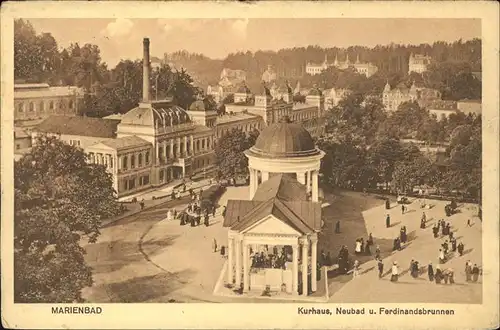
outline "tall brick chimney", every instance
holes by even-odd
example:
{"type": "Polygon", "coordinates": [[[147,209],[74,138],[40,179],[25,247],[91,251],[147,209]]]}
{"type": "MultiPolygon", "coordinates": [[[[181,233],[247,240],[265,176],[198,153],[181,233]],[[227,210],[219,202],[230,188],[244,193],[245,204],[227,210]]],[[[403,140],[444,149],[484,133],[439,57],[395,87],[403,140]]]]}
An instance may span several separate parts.
{"type": "Polygon", "coordinates": [[[144,38],[143,41],[143,98],[142,102],[146,103],[150,102],[150,58],[149,49],[150,43],[149,38],[144,38]]]}

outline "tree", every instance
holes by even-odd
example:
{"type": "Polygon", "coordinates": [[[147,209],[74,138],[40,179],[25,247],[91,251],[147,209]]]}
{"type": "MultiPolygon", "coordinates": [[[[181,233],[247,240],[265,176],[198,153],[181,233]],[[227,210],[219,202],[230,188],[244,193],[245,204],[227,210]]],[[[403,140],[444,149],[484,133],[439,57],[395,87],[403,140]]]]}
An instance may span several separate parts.
{"type": "Polygon", "coordinates": [[[243,152],[252,146],[251,142],[254,138],[253,136],[249,139],[242,130],[234,129],[220,138],[215,148],[215,152],[218,171],[218,175],[220,178],[229,179],[242,175],[246,175],[248,172],[248,160],[243,152]]]}
{"type": "Polygon", "coordinates": [[[80,240],[85,238],[92,243],[97,241],[101,220],[119,214],[119,208],[113,188],[111,176],[102,165],[89,164],[83,150],[68,145],[54,137],[39,137],[31,153],[25,156],[15,163],[15,218],[14,222],[15,302],[24,303],[42,302],[47,303],[69,303],[82,301],[81,289],[92,284],[91,269],[85,263],[83,256],[85,251],[79,244],[80,240]]]}
{"type": "Polygon", "coordinates": [[[391,186],[398,192],[407,193],[412,190],[414,186],[425,184],[430,184],[433,178],[432,169],[432,164],[430,160],[422,156],[417,157],[413,157],[410,159],[396,163],[394,169],[391,186]]]}

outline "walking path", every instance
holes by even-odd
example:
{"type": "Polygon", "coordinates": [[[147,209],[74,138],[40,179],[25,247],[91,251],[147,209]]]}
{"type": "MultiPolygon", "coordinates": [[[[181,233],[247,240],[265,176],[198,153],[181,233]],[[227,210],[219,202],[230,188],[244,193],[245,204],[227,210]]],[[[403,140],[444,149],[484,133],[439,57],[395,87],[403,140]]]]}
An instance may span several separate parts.
{"type": "MultiPolygon", "coordinates": [[[[377,264],[374,260],[362,264],[359,277],[354,278],[344,285],[330,298],[330,302],[397,303],[424,302],[457,303],[482,303],[482,285],[478,283],[466,283],[464,271],[466,261],[470,260],[480,266],[482,258],[481,247],[481,221],[474,216],[474,208],[467,204],[462,206],[459,213],[447,218],[444,214],[445,201],[428,201],[435,206],[430,210],[422,210],[419,203],[408,204],[408,211],[402,216],[400,206],[394,203],[389,211],[383,205],[375,207],[363,212],[364,218],[368,233],[372,233],[377,246],[377,239],[388,239],[392,240],[398,236],[401,226],[406,226],[409,239],[407,245],[402,251],[398,251],[383,259],[384,265],[384,273],[388,273],[394,260],[398,263],[401,276],[397,283],[390,282],[390,274],[379,280],[377,264]],[[465,254],[461,257],[456,252],[440,269],[453,268],[455,272],[455,285],[438,285],[428,280],[427,271],[415,280],[407,271],[412,259],[419,261],[420,267],[426,266],[431,262],[435,268],[438,263],[438,252],[441,245],[448,237],[438,238],[433,238],[432,227],[436,221],[443,218],[451,224],[457,243],[461,241],[465,246],[465,254]],[[423,211],[425,211],[427,218],[426,229],[420,229],[420,221],[423,211]],[[391,227],[386,229],[385,220],[387,212],[391,215],[391,227]],[[467,219],[473,219],[473,227],[467,227],[467,219]]],[[[349,250],[353,252],[353,246],[348,246],[349,250]]]]}

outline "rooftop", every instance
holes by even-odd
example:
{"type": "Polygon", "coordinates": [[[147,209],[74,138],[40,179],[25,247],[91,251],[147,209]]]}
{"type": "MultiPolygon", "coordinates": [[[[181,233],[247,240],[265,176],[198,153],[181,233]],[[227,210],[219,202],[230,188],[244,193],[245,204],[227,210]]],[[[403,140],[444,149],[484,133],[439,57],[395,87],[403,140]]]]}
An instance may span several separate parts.
{"type": "Polygon", "coordinates": [[[295,179],[283,174],[276,174],[259,186],[252,201],[242,200],[229,200],[227,205],[226,214],[224,218],[224,226],[239,231],[243,231],[269,215],[272,215],[303,234],[321,230],[321,204],[317,202],[306,201],[306,187],[300,183],[295,179]]]}
{"type": "Polygon", "coordinates": [[[141,104],[137,107],[129,111],[122,116],[121,124],[153,127],[164,126],[174,126],[191,122],[190,118],[184,109],[178,106],[173,104],[171,99],[166,99],[168,100],[157,101],[141,104]]]}
{"type": "Polygon", "coordinates": [[[46,133],[60,134],[107,138],[114,138],[116,135],[117,125],[121,122],[118,120],[106,119],[75,116],[56,116],[50,116],[33,129],[34,131],[46,133]]]}
{"type": "Polygon", "coordinates": [[[290,158],[314,156],[320,154],[320,150],[316,148],[310,133],[299,124],[289,122],[288,118],[284,117],[281,122],[273,124],[265,128],[260,134],[254,146],[247,150],[245,154],[260,158],[290,158]]]}
{"type": "Polygon", "coordinates": [[[128,137],[124,137],[108,140],[106,140],[99,143],[116,150],[126,149],[134,147],[145,146],[151,145],[151,143],[143,139],[136,136],[126,136],[128,137]]]}
{"type": "Polygon", "coordinates": [[[230,122],[243,120],[250,119],[254,119],[260,116],[258,116],[250,113],[237,112],[232,114],[227,114],[217,117],[217,121],[215,122],[219,123],[217,124],[230,122]]]}
{"type": "Polygon", "coordinates": [[[19,84],[14,86],[14,99],[32,98],[49,97],[55,97],[77,95],[83,95],[83,90],[75,86],[55,86],[51,87],[47,84],[19,84]]]}

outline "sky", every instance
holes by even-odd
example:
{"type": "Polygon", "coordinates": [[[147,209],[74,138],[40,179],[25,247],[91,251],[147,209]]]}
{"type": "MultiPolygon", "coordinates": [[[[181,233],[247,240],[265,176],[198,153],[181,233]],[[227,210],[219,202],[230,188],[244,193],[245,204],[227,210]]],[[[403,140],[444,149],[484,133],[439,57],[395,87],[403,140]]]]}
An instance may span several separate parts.
{"type": "Polygon", "coordinates": [[[239,51],[276,50],[284,48],[318,45],[322,47],[345,47],[358,45],[372,47],[378,44],[384,45],[392,43],[411,44],[432,43],[436,41],[455,41],[461,38],[467,40],[481,36],[481,23],[479,19],[431,19],[347,18],[284,18],[272,19],[268,18],[234,19],[100,19],[28,18],[38,33],[49,32],[54,36],[60,46],[66,47],[75,42],[82,44],[88,43],[97,44],[101,51],[102,60],[112,67],[122,59],[136,59],[142,57],[142,39],[149,36],[151,43],[151,55],[161,57],[166,52],[181,50],[203,54],[211,58],[224,58],[227,54],[239,51]]]}

